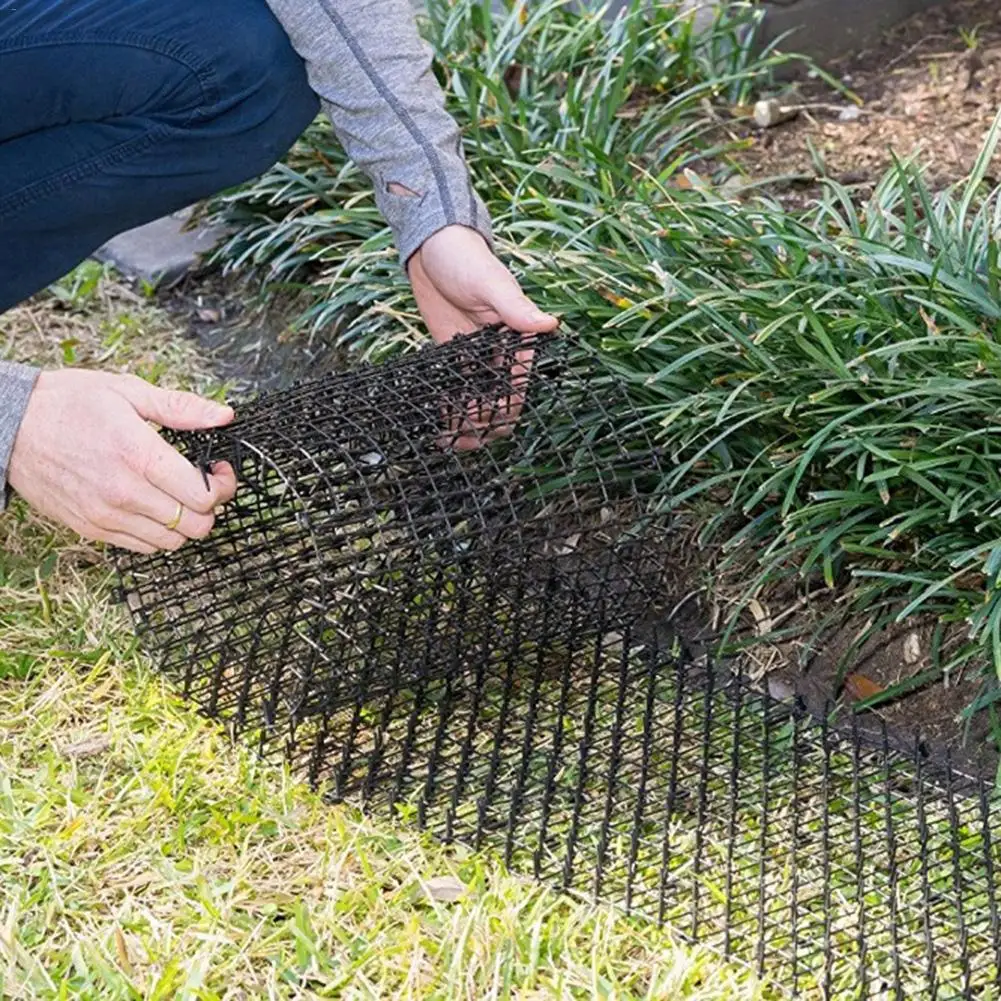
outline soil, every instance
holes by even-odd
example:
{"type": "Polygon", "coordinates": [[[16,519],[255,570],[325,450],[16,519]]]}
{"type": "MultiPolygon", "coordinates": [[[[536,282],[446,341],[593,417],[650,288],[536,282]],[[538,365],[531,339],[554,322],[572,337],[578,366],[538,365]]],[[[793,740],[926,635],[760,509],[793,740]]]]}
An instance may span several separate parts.
{"type": "Polygon", "coordinates": [[[308,375],[318,375],[344,368],[345,353],[327,341],[307,336],[292,327],[293,320],[303,311],[304,303],[292,296],[282,299],[273,295],[269,297],[266,309],[261,307],[256,289],[207,268],[204,272],[190,274],[179,283],[160,292],[158,304],[187,327],[189,333],[211,357],[217,376],[229,384],[232,399],[258,392],[284,389],[308,375]]]}
{"type": "MultiPolygon", "coordinates": [[[[786,177],[786,181],[772,186],[780,200],[792,205],[802,202],[815,192],[817,179],[828,175],[866,195],[897,157],[917,156],[932,186],[940,188],[965,178],[974,164],[1001,103],[1001,7],[996,0],[953,0],[910,19],[863,51],[826,68],[861,100],[860,106],[807,75],[775,95],[782,106],[803,108],[792,120],[768,129],[757,129],[746,120],[735,131],[748,145],[736,158],[740,168],[752,178],[786,177]]],[[[995,182],[1001,174],[1001,155],[994,164],[995,182]]],[[[745,116],[751,109],[736,109],[745,116]]]]}
{"type": "MultiPolygon", "coordinates": [[[[999,749],[992,736],[986,712],[967,719],[966,710],[980,692],[979,667],[971,667],[944,680],[935,680],[880,706],[864,709],[858,703],[896,684],[918,677],[933,667],[934,623],[920,621],[884,630],[853,652],[855,640],[870,626],[865,615],[848,615],[837,625],[818,633],[818,624],[836,611],[840,595],[808,582],[779,585],[740,616],[736,639],[745,645],[745,652],[720,662],[725,670],[739,673],[747,681],[782,702],[796,701],[816,717],[827,716],[832,726],[856,729],[881,744],[884,728],[889,745],[910,755],[916,749],[928,760],[943,767],[947,761],[956,772],[993,782],[999,767],[999,749]]],[[[699,549],[683,524],[676,524],[664,558],[676,590],[667,604],[674,607],[664,635],[679,635],[694,661],[710,656],[731,614],[730,595],[735,603],[743,593],[750,570],[720,569],[720,555],[710,549],[699,549]]],[[[963,642],[965,633],[961,624],[938,640],[945,656],[963,642]]]]}
{"type": "MultiPolygon", "coordinates": [[[[818,712],[836,696],[842,708],[853,712],[855,704],[898,683],[917,677],[932,667],[931,650],[934,624],[920,623],[888,630],[867,643],[853,661],[841,689],[839,668],[854,639],[867,623],[859,616],[825,636],[819,647],[809,653],[802,667],[799,656],[785,657],[766,678],[771,693],[778,697],[794,692],[812,712],[818,712]]],[[[993,781],[998,765],[998,749],[990,735],[989,720],[983,712],[966,721],[965,711],[981,691],[976,669],[954,675],[945,682],[937,680],[880,707],[861,711],[859,725],[877,732],[884,724],[892,745],[909,752],[917,745],[924,756],[941,763],[947,758],[958,771],[993,781]]]]}

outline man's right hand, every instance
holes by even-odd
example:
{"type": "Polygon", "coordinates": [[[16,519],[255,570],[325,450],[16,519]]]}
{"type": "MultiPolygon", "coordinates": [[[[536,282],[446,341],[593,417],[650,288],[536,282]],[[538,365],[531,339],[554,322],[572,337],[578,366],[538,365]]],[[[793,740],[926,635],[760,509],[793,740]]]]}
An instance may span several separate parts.
{"type": "Polygon", "coordinates": [[[36,510],[69,526],[83,536],[143,553],[178,549],[186,540],[207,536],[214,523],[214,508],[232,498],[237,487],[233,470],[226,462],[214,465],[207,489],[201,472],[167,443],[147,421],[178,430],[210,428],[226,424],[233,418],[233,409],[187,392],[160,389],[135,376],[66,369],[41,373],[32,392],[15,441],[8,472],[9,483],[36,510]],[[175,530],[166,527],[178,513],[178,502],[184,509],[175,530]]]}

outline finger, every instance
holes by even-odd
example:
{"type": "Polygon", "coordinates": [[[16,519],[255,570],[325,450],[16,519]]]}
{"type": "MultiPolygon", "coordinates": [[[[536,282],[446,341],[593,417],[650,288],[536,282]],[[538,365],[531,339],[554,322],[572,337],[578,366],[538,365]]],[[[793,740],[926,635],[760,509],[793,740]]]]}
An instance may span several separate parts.
{"type": "Polygon", "coordinates": [[[115,532],[134,538],[158,551],[176,551],[190,539],[177,530],[172,530],[156,520],[137,514],[117,512],[115,532]]]}
{"type": "Polygon", "coordinates": [[[229,476],[231,469],[217,477],[214,471],[206,477],[210,489],[206,490],[206,478],[195,466],[162,439],[156,432],[149,428],[149,436],[144,439],[144,460],[139,471],[148,482],[192,511],[204,514],[212,512],[215,507],[232,498],[233,477],[229,476]]]}
{"type": "MultiPolygon", "coordinates": [[[[128,492],[131,499],[123,507],[100,502],[88,517],[88,528],[95,528],[100,534],[94,537],[106,538],[111,534],[130,536],[158,550],[175,550],[189,540],[176,529],[168,529],[165,524],[136,512],[142,504],[140,497],[149,491],[148,483],[128,492]]],[[[168,518],[172,518],[176,512],[176,501],[168,518]]]]}
{"type": "Polygon", "coordinates": [[[528,334],[539,334],[552,332],[558,325],[558,319],[554,316],[545,313],[527,298],[514,278],[506,272],[504,278],[495,282],[489,296],[489,304],[504,323],[516,331],[528,334]]]}
{"type": "Polygon", "coordinates": [[[99,542],[103,542],[118,548],[147,555],[156,552],[156,548],[148,543],[126,533],[99,528],[98,526],[89,523],[84,525],[78,530],[78,534],[84,539],[99,542]]]}
{"type": "Polygon", "coordinates": [[[217,504],[224,504],[231,500],[235,495],[238,485],[236,474],[229,462],[222,461],[209,464],[209,471],[210,484],[214,482],[218,485],[218,499],[217,504]]]}
{"type": "Polygon", "coordinates": [[[119,548],[146,555],[151,555],[157,551],[156,547],[150,545],[132,536],[119,533],[104,533],[100,540],[119,548]]]}
{"type": "Polygon", "coordinates": [[[490,420],[497,425],[500,434],[507,434],[520,417],[523,408],[526,401],[526,388],[535,354],[534,345],[538,337],[534,332],[522,335],[519,347],[512,351],[507,344],[494,360],[494,368],[507,371],[507,392],[495,401],[495,412],[490,413],[490,420]]]}
{"type": "Polygon", "coordinates": [[[189,392],[161,389],[136,376],[122,376],[115,384],[116,390],[131,403],[142,417],[163,426],[178,430],[194,430],[221,426],[232,421],[234,414],[232,408],[189,392]]]}
{"type": "MultiPolygon", "coordinates": [[[[178,504],[180,503],[162,491],[147,485],[134,509],[133,513],[150,519],[156,523],[165,526],[174,521],[178,514],[178,504]]],[[[212,530],[215,520],[213,512],[206,514],[191,510],[181,504],[180,519],[173,530],[187,539],[198,539],[206,537],[212,530]]]]}

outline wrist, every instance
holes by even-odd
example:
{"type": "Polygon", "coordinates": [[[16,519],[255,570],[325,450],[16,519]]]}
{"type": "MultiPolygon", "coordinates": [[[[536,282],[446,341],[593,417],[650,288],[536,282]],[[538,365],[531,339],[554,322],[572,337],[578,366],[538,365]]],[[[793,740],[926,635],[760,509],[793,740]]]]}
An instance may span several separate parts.
{"type": "Polygon", "coordinates": [[[16,439],[32,393],[41,371],[32,366],[0,361],[0,511],[6,506],[9,490],[8,481],[9,469],[16,439]]]}

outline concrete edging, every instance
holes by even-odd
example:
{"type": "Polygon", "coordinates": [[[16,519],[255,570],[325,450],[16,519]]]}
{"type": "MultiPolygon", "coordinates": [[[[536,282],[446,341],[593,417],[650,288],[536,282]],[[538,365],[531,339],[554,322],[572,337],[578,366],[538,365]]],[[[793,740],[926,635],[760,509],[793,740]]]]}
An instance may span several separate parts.
{"type": "Polygon", "coordinates": [[[765,44],[790,32],[782,42],[782,48],[809,56],[820,61],[832,59],[869,47],[881,33],[907,18],[939,3],[944,0],[776,0],[767,4],[768,10],[764,25],[763,40],[765,44]]]}

